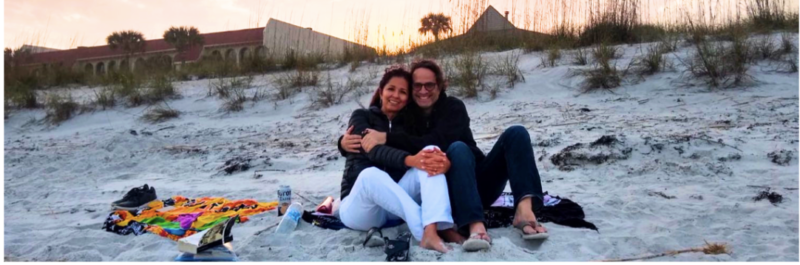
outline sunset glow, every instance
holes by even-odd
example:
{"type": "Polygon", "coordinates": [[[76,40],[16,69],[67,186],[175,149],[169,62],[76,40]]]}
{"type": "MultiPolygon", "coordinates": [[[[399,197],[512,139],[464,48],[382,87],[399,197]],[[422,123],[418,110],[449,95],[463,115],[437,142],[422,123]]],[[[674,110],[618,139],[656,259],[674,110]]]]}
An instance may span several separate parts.
{"type": "MultiPolygon", "coordinates": [[[[461,30],[458,21],[470,20],[461,7],[467,2],[482,6],[480,11],[490,4],[501,12],[511,11],[510,19],[517,27],[545,31],[547,27],[543,21],[554,20],[544,9],[552,7],[579,11],[582,1],[493,0],[489,1],[427,0],[392,1],[352,0],[179,0],[169,1],[147,0],[91,0],[69,1],[35,0],[7,0],[5,4],[5,47],[17,47],[27,44],[63,49],[85,46],[104,45],[106,36],[115,31],[134,30],[142,32],[147,39],[158,39],[169,26],[189,25],[197,27],[203,33],[259,27],[264,27],[270,17],[337,37],[354,41],[366,37],[366,44],[378,48],[385,46],[390,50],[432,38],[418,34],[419,19],[428,13],[442,13],[453,17],[455,31],[461,30]]],[[[642,19],[662,22],[677,19],[676,14],[692,12],[700,8],[697,4],[705,1],[674,0],[670,1],[651,0],[644,3],[646,9],[651,11],[642,15],[642,19]]],[[[731,0],[705,3],[728,11],[721,12],[720,17],[732,16],[736,7],[742,8],[742,2],[731,0]]],[[[797,9],[798,0],[791,0],[786,3],[792,9],[797,9]]]]}

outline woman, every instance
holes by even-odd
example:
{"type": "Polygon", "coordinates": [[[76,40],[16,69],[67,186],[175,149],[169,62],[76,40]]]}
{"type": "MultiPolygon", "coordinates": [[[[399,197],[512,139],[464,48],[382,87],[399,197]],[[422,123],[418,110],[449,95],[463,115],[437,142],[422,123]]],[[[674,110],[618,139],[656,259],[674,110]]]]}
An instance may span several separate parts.
{"type": "MultiPolygon", "coordinates": [[[[446,180],[443,174],[449,167],[449,162],[444,153],[432,146],[426,147],[427,150],[437,149],[435,153],[422,151],[416,155],[383,145],[365,142],[359,149],[360,152],[348,152],[342,182],[341,203],[339,209],[339,217],[345,225],[353,229],[366,231],[373,227],[382,227],[388,220],[402,219],[406,222],[413,236],[420,241],[420,247],[445,253],[449,250],[437,233],[441,229],[455,233],[451,212],[446,180]],[[442,162],[441,166],[424,168],[423,159],[434,159],[442,162]]],[[[392,126],[392,124],[401,125],[404,114],[404,109],[410,97],[411,74],[403,68],[398,67],[387,70],[383,77],[368,109],[360,109],[353,112],[349,124],[348,132],[363,132],[369,129],[385,132],[399,130],[404,126],[392,126]]]]}

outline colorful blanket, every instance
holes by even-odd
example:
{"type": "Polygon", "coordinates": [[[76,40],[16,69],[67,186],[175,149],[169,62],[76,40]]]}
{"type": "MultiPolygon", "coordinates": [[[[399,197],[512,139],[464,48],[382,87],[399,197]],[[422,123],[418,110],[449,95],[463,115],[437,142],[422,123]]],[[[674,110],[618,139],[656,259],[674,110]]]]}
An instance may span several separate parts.
{"type": "Polygon", "coordinates": [[[277,207],[278,202],[259,202],[255,200],[249,199],[231,201],[224,198],[214,197],[205,197],[197,199],[188,199],[182,196],[175,196],[167,200],[150,202],[144,210],[133,212],[118,210],[110,214],[105,223],[103,229],[120,234],[137,233],[135,229],[130,228],[143,226],[146,231],[175,240],[186,237],[209,228],[234,216],[240,215],[239,223],[248,221],[248,216],[272,210],[277,207]]]}

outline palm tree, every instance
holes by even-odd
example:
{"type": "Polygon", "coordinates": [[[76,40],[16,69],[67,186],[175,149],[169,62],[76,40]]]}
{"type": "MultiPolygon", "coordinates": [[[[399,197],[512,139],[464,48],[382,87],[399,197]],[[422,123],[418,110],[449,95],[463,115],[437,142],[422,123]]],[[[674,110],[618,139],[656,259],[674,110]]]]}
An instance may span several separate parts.
{"type": "Polygon", "coordinates": [[[129,63],[129,59],[134,53],[139,52],[144,53],[146,49],[146,42],[144,37],[142,33],[131,30],[126,31],[114,32],[108,36],[106,40],[108,45],[111,50],[122,49],[125,53],[125,62],[129,63]]]}
{"type": "Polygon", "coordinates": [[[451,23],[451,19],[449,16],[445,16],[443,13],[433,14],[435,13],[430,13],[422,18],[421,21],[422,26],[418,29],[421,34],[431,33],[434,37],[435,41],[438,41],[440,33],[448,32],[452,32],[451,23]]]}
{"type": "MultiPolygon", "coordinates": [[[[175,48],[179,54],[182,54],[195,45],[199,46],[204,44],[204,38],[200,34],[198,28],[193,27],[180,26],[182,27],[170,27],[170,29],[164,32],[163,36],[164,40],[175,48]]],[[[186,59],[185,56],[181,56],[182,64],[184,64],[186,59]]]]}

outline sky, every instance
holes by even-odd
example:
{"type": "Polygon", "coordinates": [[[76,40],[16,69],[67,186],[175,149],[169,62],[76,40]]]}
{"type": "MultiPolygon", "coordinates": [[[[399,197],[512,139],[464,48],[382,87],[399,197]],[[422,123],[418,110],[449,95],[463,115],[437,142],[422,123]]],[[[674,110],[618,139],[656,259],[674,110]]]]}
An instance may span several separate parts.
{"type": "Polygon", "coordinates": [[[448,0],[375,1],[369,0],[319,0],[297,1],[267,0],[62,0],[6,0],[4,6],[4,47],[18,47],[24,43],[62,49],[83,46],[105,45],[105,37],[115,31],[134,30],[144,33],[146,39],[161,39],[164,31],[171,26],[191,25],[196,27],[203,33],[259,27],[264,27],[269,18],[275,18],[344,39],[354,39],[359,25],[369,25],[370,42],[378,42],[377,32],[382,31],[388,42],[399,42],[401,30],[408,28],[409,33],[416,33],[413,29],[425,12],[441,12],[448,0]]]}
{"type": "MultiPolygon", "coordinates": [[[[14,48],[27,44],[63,49],[85,46],[105,45],[105,37],[115,31],[134,30],[144,33],[146,39],[161,39],[164,31],[171,26],[195,26],[203,33],[259,27],[264,27],[270,17],[337,37],[355,41],[366,34],[366,44],[378,48],[385,44],[389,49],[407,45],[411,41],[418,41],[422,38],[417,31],[420,25],[419,19],[426,14],[442,12],[453,17],[454,23],[463,12],[458,9],[466,2],[481,6],[481,11],[490,4],[500,12],[511,11],[515,26],[522,27],[526,4],[542,7],[557,2],[549,0],[378,0],[153,0],[4,0],[4,47],[14,48]]],[[[686,2],[698,2],[690,0],[643,0],[659,14],[674,13],[675,8],[666,5],[687,6],[686,2]]],[[[743,0],[707,0],[715,5],[743,0]]],[[[798,0],[788,0],[791,6],[796,9],[798,0]]],[[[569,5],[562,8],[574,8],[569,5]]],[[[531,15],[537,11],[528,11],[531,15]]]]}

